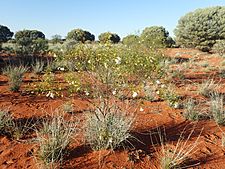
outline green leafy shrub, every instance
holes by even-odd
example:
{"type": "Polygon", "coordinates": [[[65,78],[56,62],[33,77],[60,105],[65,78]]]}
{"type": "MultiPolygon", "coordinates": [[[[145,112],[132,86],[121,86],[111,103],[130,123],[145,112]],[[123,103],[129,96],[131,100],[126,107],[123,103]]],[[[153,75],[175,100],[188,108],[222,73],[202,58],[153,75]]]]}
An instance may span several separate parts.
{"type": "Polygon", "coordinates": [[[102,43],[117,43],[121,40],[120,39],[119,35],[118,35],[114,33],[108,32],[104,32],[106,33],[101,33],[98,37],[99,41],[102,43]]]}
{"type": "Polygon", "coordinates": [[[61,35],[55,34],[57,35],[53,35],[51,41],[53,44],[62,43],[63,42],[62,37],[61,35]]]}
{"type": "Polygon", "coordinates": [[[175,30],[176,41],[178,45],[180,45],[184,47],[197,48],[203,51],[210,51],[217,40],[221,40],[225,39],[225,20],[223,19],[225,14],[225,7],[215,6],[217,7],[210,7],[202,9],[198,9],[192,12],[186,14],[185,16],[181,17],[175,30]]]}
{"type": "Polygon", "coordinates": [[[162,65],[160,63],[162,59],[162,55],[160,53],[145,47],[141,45],[130,48],[120,44],[116,45],[112,44],[100,44],[92,46],[85,44],[80,44],[75,46],[75,48],[67,52],[64,56],[64,60],[66,60],[74,63],[74,66],[77,71],[87,71],[96,84],[102,83],[94,87],[94,91],[97,95],[94,94],[93,96],[98,96],[97,88],[95,87],[101,86],[99,89],[101,92],[103,89],[101,85],[106,85],[107,86],[106,91],[102,92],[102,93],[108,94],[117,91],[117,94],[122,92],[125,88],[132,92],[133,90],[133,86],[138,86],[148,79],[157,79],[163,76],[162,65]]]}
{"type": "Polygon", "coordinates": [[[176,89],[176,87],[172,85],[168,85],[168,86],[163,88],[159,91],[160,97],[168,102],[169,106],[173,107],[174,108],[180,108],[181,106],[180,101],[181,97],[177,94],[176,89]]]}
{"type": "MultiPolygon", "coordinates": [[[[169,32],[167,31],[166,30],[164,27],[160,26],[153,26],[149,27],[146,27],[141,34],[140,39],[141,37],[142,43],[143,43],[149,47],[162,47],[167,46],[167,42],[171,42],[170,43],[172,42],[168,40],[167,39],[169,35],[169,32]]],[[[168,45],[170,45],[169,43],[168,45]]]]}
{"type": "Polygon", "coordinates": [[[217,53],[221,56],[223,56],[225,53],[225,40],[217,40],[215,44],[213,45],[213,49],[212,47],[213,52],[217,53]]]}
{"type": "Polygon", "coordinates": [[[28,70],[27,67],[22,66],[16,67],[10,65],[8,66],[4,69],[3,70],[3,74],[7,76],[8,76],[9,80],[10,90],[13,91],[19,91],[22,81],[23,76],[26,71],[28,70]]]}
{"type": "Polygon", "coordinates": [[[130,46],[140,43],[140,37],[137,35],[129,35],[127,36],[122,39],[122,43],[128,46],[130,46]]]}
{"type": "Polygon", "coordinates": [[[45,52],[48,48],[48,43],[46,39],[45,41],[45,36],[42,32],[35,30],[24,30],[16,32],[15,36],[15,40],[17,45],[17,51],[25,55],[32,54],[41,53],[45,52]]]}
{"type": "Polygon", "coordinates": [[[72,31],[68,32],[66,39],[68,40],[69,39],[74,40],[78,42],[82,42],[83,43],[87,41],[93,41],[95,40],[95,36],[89,32],[81,29],[73,29],[75,30],[70,30],[72,31]]]}
{"type": "Polygon", "coordinates": [[[0,25],[0,48],[1,50],[1,46],[3,42],[6,42],[11,39],[14,33],[10,31],[10,29],[6,26],[0,25]]]}

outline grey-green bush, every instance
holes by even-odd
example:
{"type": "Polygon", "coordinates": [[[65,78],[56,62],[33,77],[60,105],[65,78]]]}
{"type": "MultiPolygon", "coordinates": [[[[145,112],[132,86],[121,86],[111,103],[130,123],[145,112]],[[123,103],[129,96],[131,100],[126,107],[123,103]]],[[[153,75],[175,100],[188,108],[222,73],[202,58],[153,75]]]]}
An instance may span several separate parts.
{"type": "Polygon", "coordinates": [[[153,46],[160,47],[167,46],[167,42],[169,42],[171,41],[167,41],[168,36],[169,38],[169,33],[164,27],[160,26],[152,26],[150,27],[146,27],[141,34],[140,39],[141,37],[142,42],[148,46],[153,46]]]}
{"type": "Polygon", "coordinates": [[[223,40],[217,40],[215,44],[214,44],[212,49],[213,51],[213,52],[217,53],[221,56],[223,56],[225,53],[225,39],[223,40]]]}
{"type": "Polygon", "coordinates": [[[96,109],[94,113],[90,114],[87,115],[87,118],[86,123],[84,128],[86,141],[90,146],[93,150],[112,149],[114,149],[119,146],[129,138],[131,137],[130,131],[132,127],[134,120],[134,116],[129,114],[128,116],[125,112],[121,111],[119,107],[115,105],[111,106],[105,103],[106,102],[101,102],[100,106],[96,109]]]}
{"type": "Polygon", "coordinates": [[[123,44],[130,46],[134,45],[140,42],[140,37],[137,35],[129,35],[125,37],[124,37],[122,41],[123,44]]]}
{"type": "Polygon", "coordinates": [[[66,39],[69,40],[74,40],[78,42],[82,42],[83,43],[87,41],[93,41],[95,40],[95,36],[89,32],[85,30],[79,29],[74,29],[69,32],[68,33],[66,39]]]}
{"type": "Polygon", "coordinates": [[[174,32],[176,37],[176,42],[177,44],[183,46],[181,47],[195,48],[199,49],[203,51],[210,51],[217,40],[220,40],[225,39],[225,18],[224,20],[225,12],[225,7],[217,6],[215,7],[210,7],[202,9],[198,9],[192,12],[188,13],[182,17],[180,19],[176,28],[174,32]]]}
{"type": "Polygon", "coordinates": [[[7,27],[2,25],[0,25],[0,48],[1,50],[1,45],[3,42],[7,42],[10,38],[11,39],[14,33],[10,31],[11,30],[7,27]]]}
{"type": "Polygon", "coordinates": [[[45,41],[45,35],[41,32],[37,30],[24,30],[16,32],[15,37],[16,44],[18,49],[17,50],[19,53],[26,54],[42,53],[46,51],[48,48],[48,43],[46,39],[45,41]]]}
{"type": "Polygon", "coordinates": [[[105,33],[101,33],[98,37],[99,41],[102,43],[116,43],[120,42],[120,38],[119,35],[118,35],[114,33],[108,32],[103,32],[105,33]]]}

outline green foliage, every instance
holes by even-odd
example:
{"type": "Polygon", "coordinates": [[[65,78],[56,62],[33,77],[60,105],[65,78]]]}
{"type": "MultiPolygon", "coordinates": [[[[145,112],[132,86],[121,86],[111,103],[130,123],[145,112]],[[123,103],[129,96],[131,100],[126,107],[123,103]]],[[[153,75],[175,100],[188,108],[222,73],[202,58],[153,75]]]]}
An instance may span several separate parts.
{"type": "Polygon", "coordinates": [[[26,54],[30,54],[41,53],[45,52],[48,48],[48,43],[46,39],[45,41],[45,36],[42,32],[35,30],[24,30],[16,32],[15,37],[15,39],[18,49],[17,49],[19,53],[26,54]]]}
{"type": "Polygon", "coordinates": [[[62,42],[62,36],[57,34],[55,35],[53,35],[51,41],[53,44],[60,43],[62,42]]]}
{"type": "MultiPolygon", "coordinates": [[[[164,27],[160,26],[153,26],[149,27],[146,27],[141,34],[140,39],[141,37],[142,43],[144,43],[146,46],[151,47],[163,47],[167,45],[167,39],[169,35],[169,33],[164,27]]],[[[168,42],[170,42],[169,40],[168,42]]]]}
{"type": "Polygon", "coordinates": [[[45,63],[41,60],[36,59],[34,63],[30,66],[32,66],[33,73],[36,74],[41,74],[44,69],[45,63]]]}
{"type": "Polygon", "coordinates": [[[101,33],[98,37],[99,41],[102,43],[118,43],[120,40],[120,38],[117,34],[109,32],[104,32],[106,33],[101,33]]]}
{"type": "Polygon", "coordinates": [[[68,121],[66,121],[62,115],[58,113],[58,114],[51,119],[45,119],[42,124],[44,128],[36,131],[37,135],[37,139],[40,144],[40,147],[37,153],[37,157],[45,167],[49,166],[54,165],[55,162],[62,162],[62,160],[66,152],[67,147],[68,147],[71,142],[73,137],[77,134],[77,126],[78,122],[72,119],[68,121]]]}
{"type": "Polygon", "coordinates": [[[124,37],[122,41],[122,43],[128,46],[131,46],[136,44],[140,42],[140,37],[137,35],[129,35],[125,37],[124,37]]]}
{"type": "Polygon", "coordinates": [[[174,108],[180,108],[180,106],[181,106],[179,102],[180,100],[180,96],[177,94],[175,86],[171,85],[168,85],[165,89],[165,87],[161,89],[159,95],[160,93],[161,98],[162,98],[168,102],[169,106],[173,107],[174,108]]]}
{"type": "Polygon", "coordinates": [[[185,110],[184,109],[184,114],[183,114],[185,118],[189,120],[193,120],[196,121],[200,119],[199,110],[194,100],[193,99],[189,99],[185,104],[184,106],[185,110]]]}
{"type": "Polygon", "coordinates": [[[12,37],[14,33],[10,31],[11,30],[7,27],[2,25],[0,25],[0,48],[1,50],[1,45],[2,43],[7,41],[12,38],[12,37]]]}
{"type": "Polygon", "coordinates": [[[225,39],[223,40],[217,40],[215,44],[214,44],[212,49],[213,51],[213,52],[217,53],[221,56],[223,56],[225,53],[225,39]]]}
{"type": "Polygon", "coordinates": [[[211,7],[202,9],[198,9],[193,12],[187,13],[185,16],[181,17],[175,30],[176,40],[177,44],[182,46],[184,47],[197,48],[203,51],[210,51],[217,40],[221,40],[225,39],[225,20],[223,19],[225,14],[225,7],[222,7],[219,6],[215,7],[211,7]]]}
{"type": "Polygon", "coordinates": [[[101,103],[91,115],[90,113],[87,117],[86,124],[84,130],[85,130],[85,134],[86,142],[90,145],[93,150],[110,149],[114,149],[119,146],[122,142],[126,141],[127,139],[131,137],[130,132],[134,119],[134,117],[130,115],[125,115],[127,114],[122,111],[121,111],[119,107],[114,104],[115,105],[110,105],[105,102],[101,102],[101,103]]]}
{"type": "Polygon", "coordinates": [[[75,29],[69,32],[68,33],[66,39],[68,39],[75,40],[75,41],[83,43],[87,41],[93,41],[95,40],[95,36],[89,32],[81,29],[75,29]]]}
{"type": "Polygon", "coordinates": [[[159,63],[162,57],[161,54],[154,51],[146,48],[143,46],[139,46],[131,49],[126,47],[122,45],[115,45],[108,44],[104,45],[98,45],[94,46],[86,45],[78,45],[72,50],[68,51],[65,55],[65,59],[68,60],[73,61],[77,70],[81,71],[86,70],[94,72],[99,72],[100,68],[110,69],[116,72],[119,77],[126,74],[127,76],[131,75],[139,77],[141,81],[142,80],[152,76],[155,72],[156,75],[159,68],[160,70],[159,63]]]}
{"type": "Polygon", "coordinates": [[[23,66],[15,67],[10,65],[4,69],[3,70],[3,74],[7,76],[8,76],[9,80],[10,90],[13,91],[19,91],[22,81],[23,76],[24,74],[27,70],[27,68],[23,66]]]}

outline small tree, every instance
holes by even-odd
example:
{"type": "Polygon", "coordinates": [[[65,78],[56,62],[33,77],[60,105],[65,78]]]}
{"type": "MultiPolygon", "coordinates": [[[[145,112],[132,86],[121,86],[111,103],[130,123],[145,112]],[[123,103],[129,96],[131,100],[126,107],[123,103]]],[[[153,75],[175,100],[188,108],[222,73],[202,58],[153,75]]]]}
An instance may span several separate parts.
{"type": "Polygon", "coordinates": [[[24,30],[16,32],[15,37],[16,43],[18,47],[18,51],[22,53],[23,54],[28,54],[41,53],[45,51],[48,47],[47,42],[47,40],[45,40],[45,35],[41,32],[37,30],[24,30]]]}
{"type": "Polygon", "coordinates": [[[11,30],[7,27],[2,25],[0,25],[0,50],[1,48],[2,43],[7,41],[11,39],[14,33],[10,31],[11,30]]]}
{"type": "Polygon", "coordinates": [[[95,36],[89,32],[81,29],[75,29],[69,32],[68,33],[66,39],[69,40],[75,40],[75,41],[83,43],[87,41],[93,41],[95,40],[95,36]]]}
{"type": "Polygon", "coordinates": [[[136,44],[140,42],[140,37],[137,35],[129,35],[125,37],[124,37],[122,41],[123,44],[130,46],[136,44]]]}
{"type": "Polygon", "coordinates": [[[164,27],[160,26],[153,26],[149,27],[146,27],[141,34],[141,36],[140,36],[143,43],[144,43],[148,46],[159,46],[157,47],[167,46],[167,39],[169,35],[169,33],[164,27]]]}
{"type": "Polygon", "coordinates": [[[117,34],[109,32],[104,32],[106,33],[101,33],[98,37],[99,41],[103,43],[118,43],[120,40],[120,38],[117,34]]]}
{"type": "Polygon", "coordinates": [[[182,46],[183,47],[197,48],[203,51],[210,51],[217,40],[221,40],[225,39],[225,18],[224,20],[225,12],[225,7],[221,7],[217,6],[218,7],[211,7],[202,9],[198,9],[192,12],[186,14],[185,16],[181,17],[176,28],[174,32],[176,37],[176,40],[177,44],[182,46]]]}
{"type": "Polygon", "coordinates": [[[59,43],[62,42],[62,36],[57,34],[55,35],[53,35],[51,41],[53,44],[59,43]]]}

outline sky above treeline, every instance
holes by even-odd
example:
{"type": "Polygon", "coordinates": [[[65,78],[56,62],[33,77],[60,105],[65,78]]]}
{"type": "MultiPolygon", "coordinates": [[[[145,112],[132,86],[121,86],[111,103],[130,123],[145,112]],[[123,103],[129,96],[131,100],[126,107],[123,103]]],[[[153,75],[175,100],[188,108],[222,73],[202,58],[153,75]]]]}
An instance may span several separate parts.
{"type": "Polygon", "coordinates": [[[109,31],[117,34],[121,37],[131,34],[139,34],[145,27],[154,26],[156,25],[165,27],[169,32],[172,37],[173,35],[173,31],[176,27],[179,18],[187,13],[199,8],[202,8],[214,6],[225,6],[225,0],[1,0],[0,20],[0,24],[7,26],[10,30],[14,32],[25,29],[34,29],[42,31],[49,40],[53,35],[58,34],[65,37],[69,31],[76,28],[80,28],[89,31],[97,37],[101,33],[109,31]]]}

